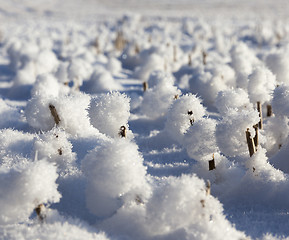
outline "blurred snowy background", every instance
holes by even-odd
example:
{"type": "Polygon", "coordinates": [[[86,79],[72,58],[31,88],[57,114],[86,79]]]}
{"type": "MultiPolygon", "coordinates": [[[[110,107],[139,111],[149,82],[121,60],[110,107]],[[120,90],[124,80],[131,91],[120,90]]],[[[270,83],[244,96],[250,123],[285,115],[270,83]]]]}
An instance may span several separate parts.
{"type": "Polygon", "coordinates": [[[196,0],[180,0],[176,1],[168,0],[110,0],[106,1],[98,0],[16,0],[0,0],[0,18],[3,23],[3,21],[41,17],[54,18],[58,19],[69,18],[76,18],[85,19],[93,17],[97,14],[104,14],[108,12],[113,12],[117,14],[128,12],[151,14],[156,15],[160,14],[170,16],[193,16],[213,18],[218,17],[232,17],[239,18],[248,17],[253,18],[260,17],[266,18],[270,17],[279,18],[286,18],[289,8],[288,1],[284,0],[196,0]]]}

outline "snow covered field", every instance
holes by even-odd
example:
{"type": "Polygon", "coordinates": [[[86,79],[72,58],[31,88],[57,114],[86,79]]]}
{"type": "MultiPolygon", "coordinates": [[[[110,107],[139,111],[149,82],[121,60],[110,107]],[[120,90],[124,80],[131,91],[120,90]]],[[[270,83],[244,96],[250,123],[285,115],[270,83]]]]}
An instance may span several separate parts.
{"type": "Polygon", "coordinates": [[[97,239],[101,240],[154,239],[229,239],[289,239],[289,70],[289,31],[287,15],[289,7],[285,0],[270,1],[188,0],[175,1],[165,0],[154,1],[126,0],[103,1],[97,0],[74,1],[42,0],[0,0],[0,239],[97,239]]]}

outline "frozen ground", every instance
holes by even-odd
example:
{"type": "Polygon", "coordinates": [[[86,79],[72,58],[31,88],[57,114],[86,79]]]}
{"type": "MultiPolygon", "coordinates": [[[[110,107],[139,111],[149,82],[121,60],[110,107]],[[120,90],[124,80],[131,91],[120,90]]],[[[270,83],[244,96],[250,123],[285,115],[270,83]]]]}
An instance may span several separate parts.
{"type": "Polygon", "coordinates": [[[289,116],[289,86],[288,60],[289,33],[287,16],[289,6],[285,0],[268,1],[188,0],[175,1],[165,0],[154,1],[120,0],[107,1],[93,0],[46,0],[0,0],[0,129],[0,239],[246,239],[289,239],[289,182],[288,178],[289,116]],[[260,131],[260,146],[250,159],[245,139],[245,132],[248,127],[253,135],[253,127],[259,120],[255,105],[257,101],[263,101],[264,129],[260,131]],[[114,42],[120,30],[128,42],[128,48],[115,50],[114,42]],[[42,203],[47,205],[44,220],[36,216],[34,209],[42,203]],[[118,131],[122,125],[128,128],[127,138],[119,138],[118,131]],[[216,169],[208,171],[208,162],[215,154],[216,169]],[[266,116],[266,106],[271,103],[274,115],[270,118],[266,116]],[[52,114],[53,106],[60,111],[60,124],[52,114]],[[143,81],[148,81],[149,90],[143,92],[143,81]],[[211,196],[206,185],[209,178],[211,185],[211,196]],[[188,54],[193,64],[188,67],[188,54]]]}

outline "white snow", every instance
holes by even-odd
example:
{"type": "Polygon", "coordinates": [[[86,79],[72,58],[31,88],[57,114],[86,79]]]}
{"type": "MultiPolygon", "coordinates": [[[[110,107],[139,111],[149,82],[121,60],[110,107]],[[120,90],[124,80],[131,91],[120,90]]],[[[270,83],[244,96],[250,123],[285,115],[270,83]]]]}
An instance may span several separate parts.
{"type": "Polygon", "coordinates": [[[0,239],[40,239],[157,240],[258,239],[262,240],[289,239],[288,223],[289,219],[289,163],[288,159],[289,135],[289,50],[288,4],[286,0],[203,0],[157,0],[113,0],[109,1],[91,0],[10,0],[0,0],[0,239]],[[257,101],[263,105],[258,113],[257,101]]]}

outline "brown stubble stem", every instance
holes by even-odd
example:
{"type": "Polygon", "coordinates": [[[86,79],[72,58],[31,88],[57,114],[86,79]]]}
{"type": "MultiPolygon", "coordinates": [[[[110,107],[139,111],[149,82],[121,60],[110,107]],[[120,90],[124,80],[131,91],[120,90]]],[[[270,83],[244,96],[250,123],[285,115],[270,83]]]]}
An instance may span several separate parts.
{"type": "Polygon", "coordinates": [[[256,151],[254,140],[251,138],[251,133],[250,135],[249,127],[246,131],[246,136],[248,148],[250,156],[251,158],[256,151]]]}
{"type": "Polygon", "coordinates": [[[53,116],[55,124],[58,125],[60,123],[60,119],[56,109],[54,105],[50,104],[49,103],[49,108],[52,116],[53,116]]]}
{"type": "Polygon", "coordinates": [[[262,105],[260,101],[258,101],[257,104],[257,109],[259,113],[260,119],[259,124],[258,122],[259,129],[263,129],[263,125],[262,112],[262,105]]]}

